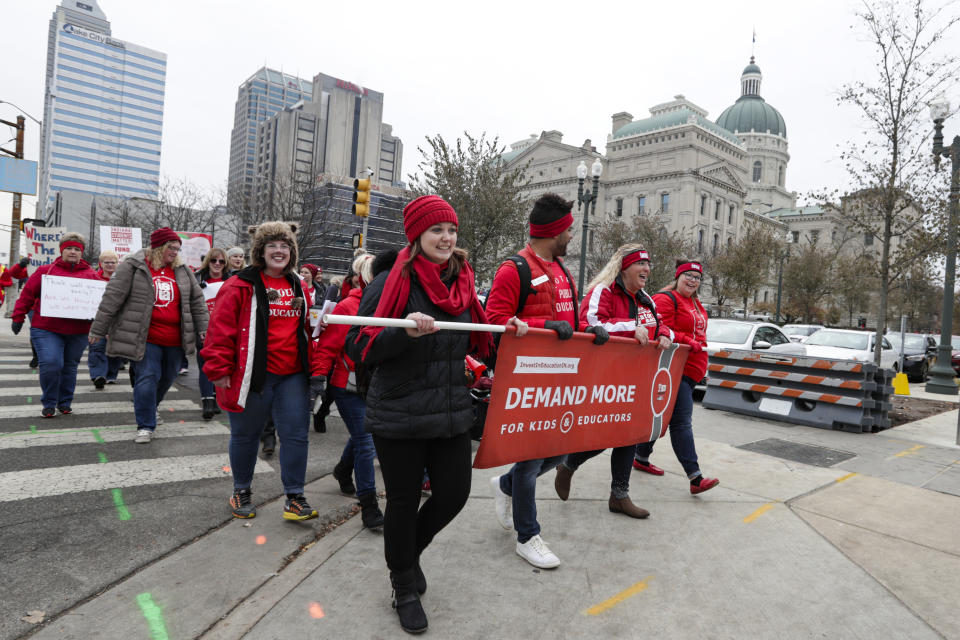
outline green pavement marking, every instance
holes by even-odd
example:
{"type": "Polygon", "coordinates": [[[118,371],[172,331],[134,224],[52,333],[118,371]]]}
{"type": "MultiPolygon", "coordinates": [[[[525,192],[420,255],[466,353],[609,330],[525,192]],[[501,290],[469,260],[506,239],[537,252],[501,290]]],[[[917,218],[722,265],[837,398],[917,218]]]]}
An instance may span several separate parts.
{"type": "Polygon", "coordinates": [[[99,443],[104,443],[105,441],[99,432],[99,429],[95,428],[91,429],[91,433],[96,441],[99,443]]]}
{"type": "MultiPolygon", "coordinates": [[[[66,429],[64,430],[44,430],[44,435],[69,434],[77,433],[76,429],[66,429]]],[[[128,425],[122,426],[100,427],[90,431],[114,430],[130,430],[131,426],[128,425]]],[[[22,432],[11,432],[7,433],[0,433],[0,438],[4,437],[17,436],[23,437],[26,434],[22,432]]],[[[31,424],[31,434],[36,434],[38,432],[35,426],[31,424]]],[[[98,442],[105,442],[102,440],[98,440],[98,442]]]]}
{"type": "Polygon", "coordinates": [[[29,397],[29,395],[26,399],[27,403],[32,403],[32,397],[29,397]]]}
{"type": "Polygon", "coordinates": [[[29,425],[29,426],[31,433],[36,434],[37,432],[38,431],[36,426],[34,425],[29,425]]]}
{"type": "Polygon", "coordinates": [[[112,496],[117,512],[118,516],[121,521],[126,521],[131,519],[131,515],[124,503],[121,490],[122,489],[116,488],[112,490],[112,496]]]}
{"type": "Polygon", "coordinates": [[[144,617],[147,621],[149,627],[151,640],[169,640],[169,636],[163,618],[162,609],[154,602],[151,593],[141,593],[135,598],[138,604],[144,617]]]}
{"type": "Polygon", "coordinates": [[[108,461],[105,453],[101,452],[98,452],[98,455],[99,463],[107,463],[108,461]]]}

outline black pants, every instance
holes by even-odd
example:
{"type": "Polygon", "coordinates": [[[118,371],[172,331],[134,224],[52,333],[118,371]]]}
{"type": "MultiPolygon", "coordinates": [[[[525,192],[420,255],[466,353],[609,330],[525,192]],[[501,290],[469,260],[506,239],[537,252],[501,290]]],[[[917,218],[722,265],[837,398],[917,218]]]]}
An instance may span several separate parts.
{"type": "Polygon", "coordinates": [[[373,439],[379,460],[386,490],[386,501],[384,531],[384,546],[386,563],[391,572],[403,572],[412,568],[423,551],[437,534],[459,513],[468,499],[471,483],[471,441],[469,431],[449,439],[392,439],[374,435],[373,439]],[[424,468],[430,476],[432,494],[420,508],[421,490],[424,468]]]}
{"type": "MultiPolygon", "coordinates": [[[[612,449],[610,464],[611,468],[611,493],[617,498],[628,497],[630,476],[635,452],[637,445],[629,445],[612,449]]],[[[563,464],[571,470],[576,471],[582,463],[604,451],[603,449],[594,451],[574,453],[567,456],[563,464]]]]}

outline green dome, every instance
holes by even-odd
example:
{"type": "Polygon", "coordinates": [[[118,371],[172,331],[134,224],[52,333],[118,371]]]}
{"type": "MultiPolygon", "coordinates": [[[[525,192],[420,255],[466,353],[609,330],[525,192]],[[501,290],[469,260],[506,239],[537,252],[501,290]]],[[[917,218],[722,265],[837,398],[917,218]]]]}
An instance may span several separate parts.
{"type": "Polygon", "coordinates": [[[731,133],[729,129],[722,128],[686,107],[629,123],[617,130],[613,135],[614,139],[657,131],[682,125],[687,123],[690,116],[695,116],[698,125],[720,136],[737,145],[743,145],[742,141],[731,133]]]}
{"type": "Polygon", "coordinates": [[[753,73],[757,73],[757,74],[761,73],[759,66],[752,62],[748,66],[743,69],[742,75],[753,73]]]}
{"type": "Polygon", "coordinates": [[[742,95],[736,103],[723,111],[716,121],[717,125],[729,131],[736,133],[748,133],[752,131],[759,133],[769,133],[787,138],[787,133],[784,119],[776,109],[765,102],[762,97],[755,95],[742,95]]]}

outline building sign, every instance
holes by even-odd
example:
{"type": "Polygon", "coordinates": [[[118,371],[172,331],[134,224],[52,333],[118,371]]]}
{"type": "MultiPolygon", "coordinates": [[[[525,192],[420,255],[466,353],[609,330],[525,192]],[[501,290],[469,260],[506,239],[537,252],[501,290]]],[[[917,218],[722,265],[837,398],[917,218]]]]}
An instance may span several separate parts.
{"type": "Polygon", "coordinates": [[[100,226],[100,245],[101,251],[114,251],[121,260],[127,255],[142,248],[142,236],[140,228],[121,227],[109,226],[100,226]]]}
{"type": "Polygon", "coordinates": [[[101,33],[90,31],[66,22],[63,26],[63,31],[89,40],[122,49],[126,48],[125,42],[113,39],[106,35],[101,33]]]}
{"type": "Polygon", "coordinates": [[[347,90],[364,96],[368,95],[368,89],[360,87],[352,83],[343,80],[337,79],[336,82],[336,87],[347,90]]]}
{"type": "Polygon", "coordinates": [[[4,156],[0,156],[0,191],[32,195],[36,195],[37,175],[37,162],[4,156]]]}

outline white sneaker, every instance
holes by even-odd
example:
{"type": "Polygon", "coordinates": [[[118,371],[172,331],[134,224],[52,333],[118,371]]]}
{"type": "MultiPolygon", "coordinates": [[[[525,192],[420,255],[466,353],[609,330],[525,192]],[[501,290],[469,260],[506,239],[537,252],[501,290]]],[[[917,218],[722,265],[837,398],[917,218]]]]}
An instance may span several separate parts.
{"type": "Polygon", "coordinates": [[[490,485],[494,500],[494,505],[497,518],[501,526],[508,531],[513,529],[512,510],[512,498],[502,491],[499,482],[501,477],[497,476],[490,479],[490,485]]]}
{"type": "Polygon", "coordinates": [[[551,569],[560,565],[560,560],[547,546],[540,536],[534,536],[525,543],[518,542],[516,548],[516,552],[529,563],[536,567],[544,569],[551,569]]]}
{"type": "Polygon", "coordinates": [[[158,406],[156,414],[156,425],[160,425],[164,424],[160,411],[158,406]]]}
{"type": "Polygon", "coordinates": [[[153,435],[153,431],[148,429],[138,429],[134,442],[142,444],[151,442],[153,435]]]}

